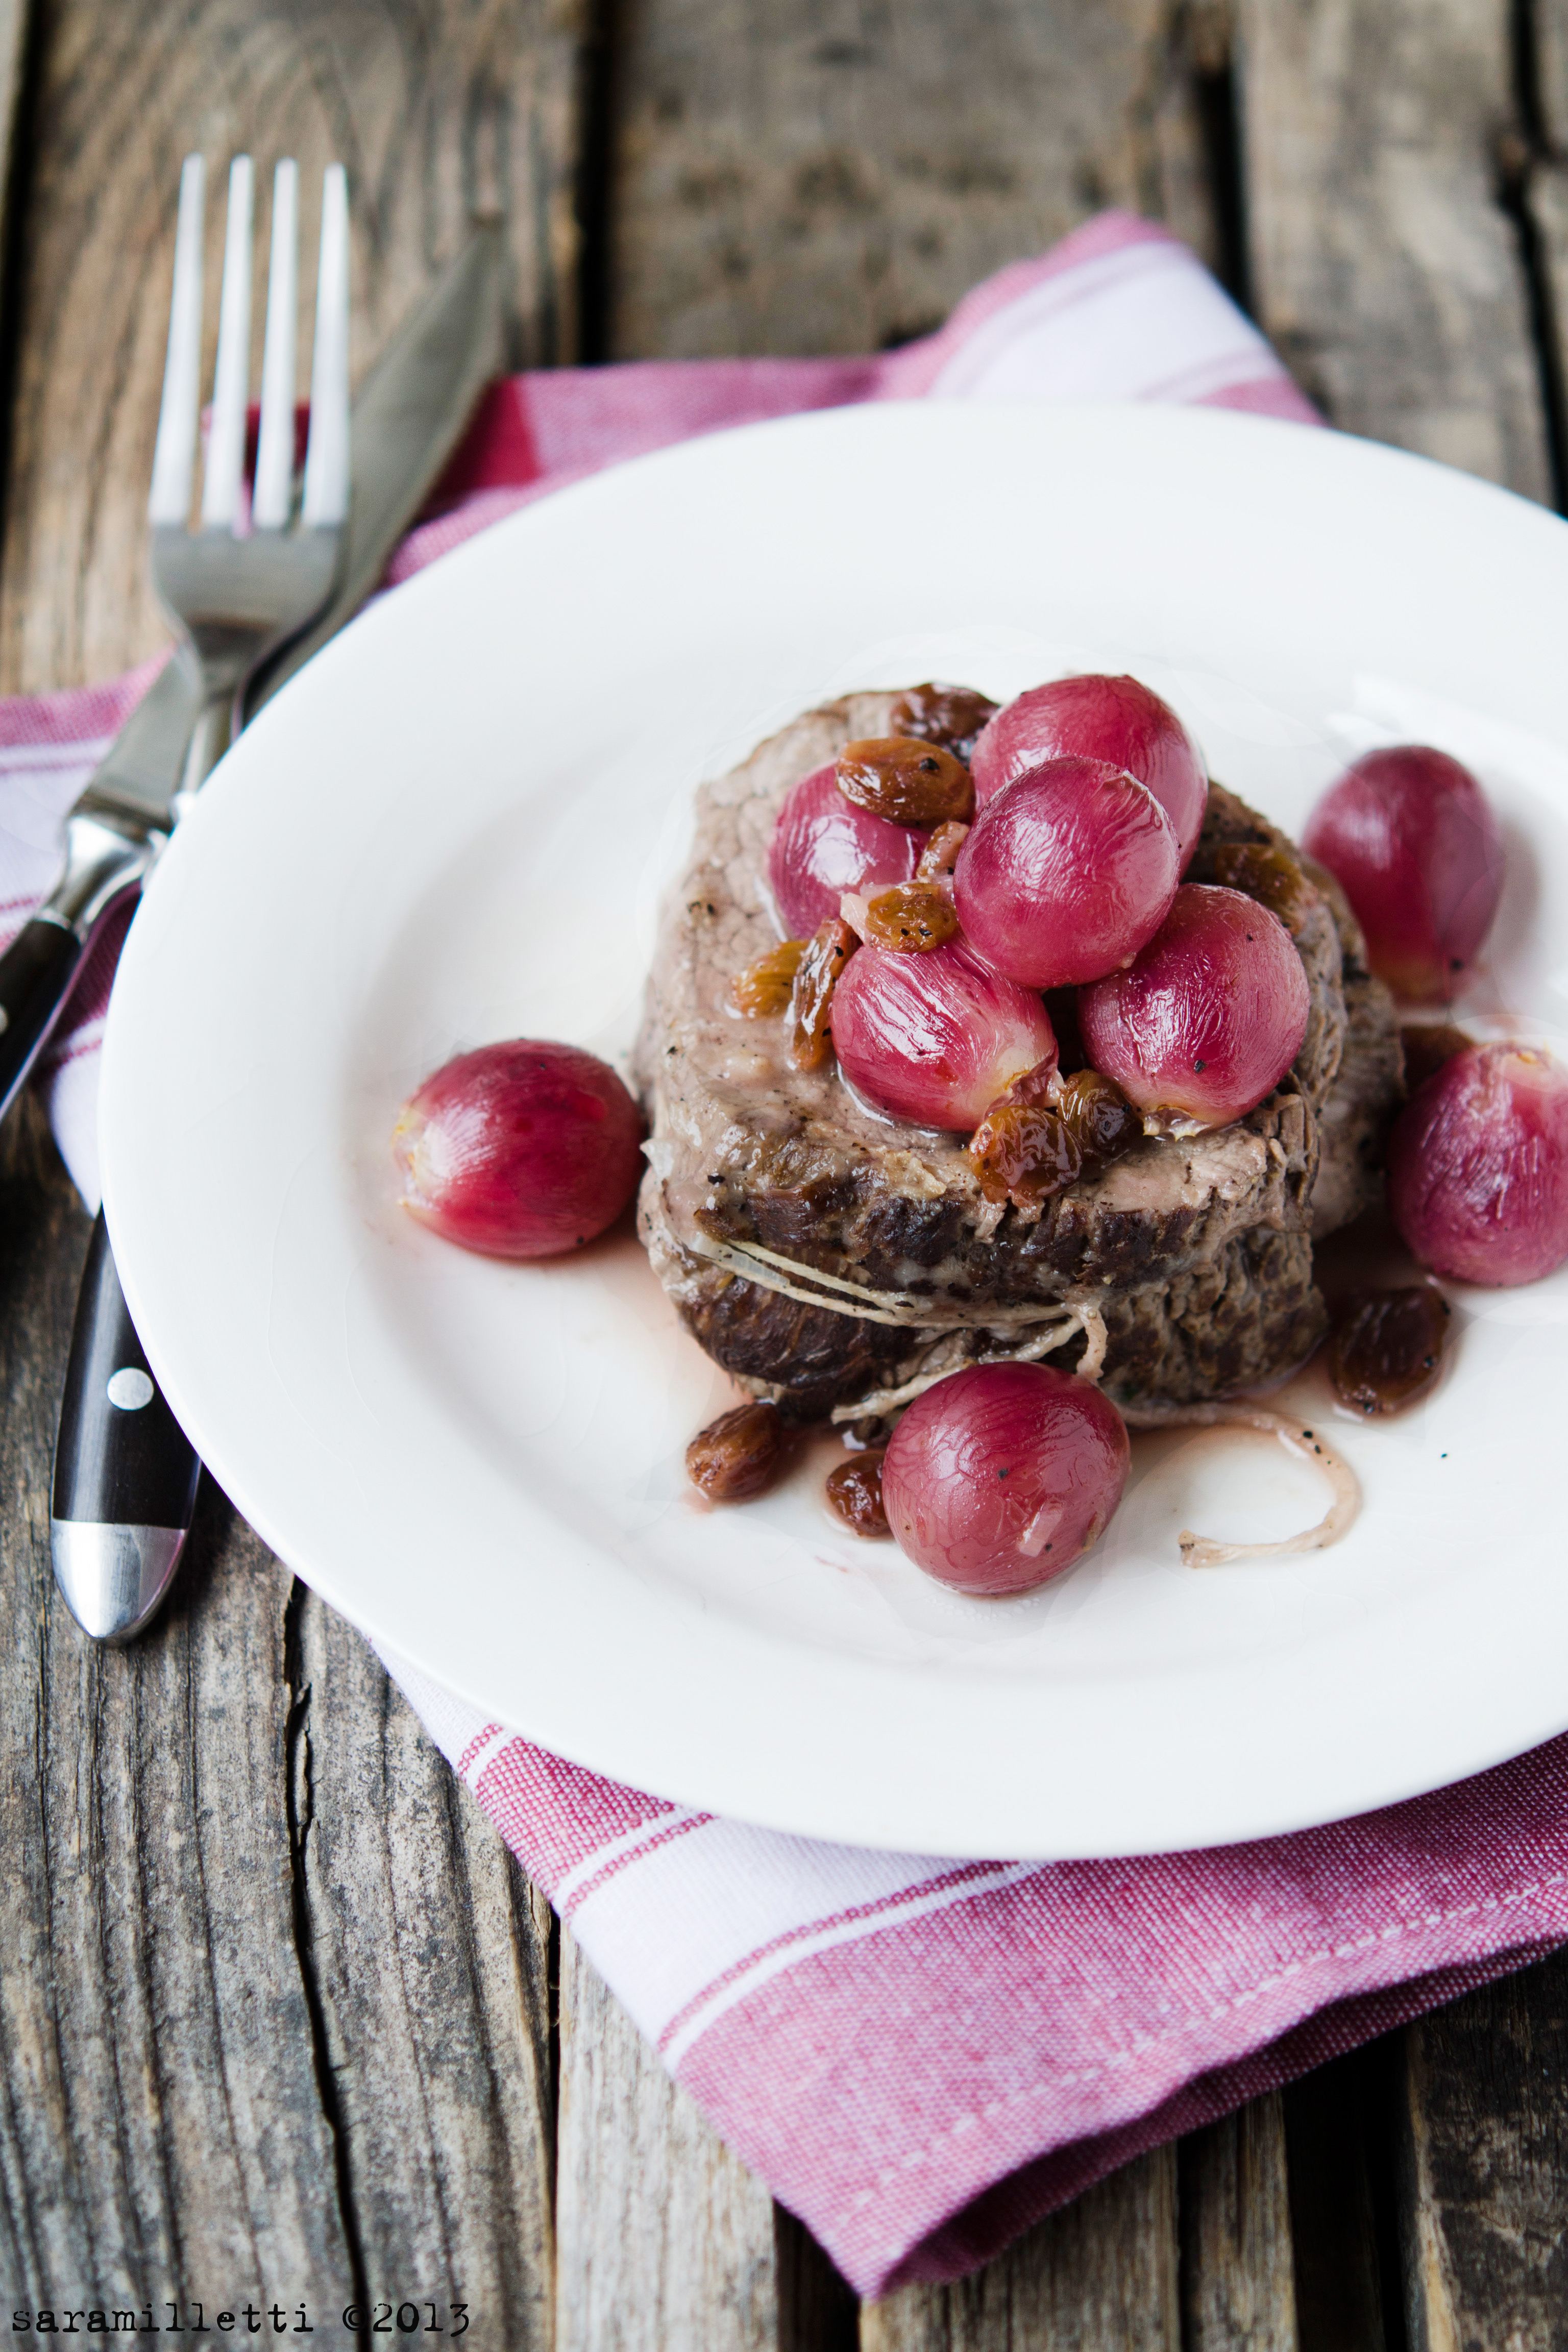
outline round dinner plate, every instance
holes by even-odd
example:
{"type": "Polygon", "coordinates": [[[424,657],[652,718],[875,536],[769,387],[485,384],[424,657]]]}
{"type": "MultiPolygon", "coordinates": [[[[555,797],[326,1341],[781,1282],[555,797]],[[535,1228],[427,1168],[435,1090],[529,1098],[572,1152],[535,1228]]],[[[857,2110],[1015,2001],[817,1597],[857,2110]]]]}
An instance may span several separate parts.
{"type": "Polygon", "coordinates": [[[1281,1537],[1321,1516],[1321,1482],[1267,1438],[1192,1432],[1136,1439],[1128,1498],[1099,1549],[1054,1585],[1019,1601],[963,1600],[830,1521],[820,1497],[833,1442],[808,1444],[790,1481],[750,1507],[707,1510],[684,1482],[685,1444],[734,1394],[681,1329],[626,1223],[568,1262],[501,1265],[448,1248],[400,1210],[388,1139],[400,1101],[455,1051],[513,1034],[567,1039],[626,1064],[662,893],[682,866],[693,790],[805,707],[851,688],[947,677],[1002,696],[1070,668],[1132,670],[1176,704],[1220,778],[1292,832],[1347,756],[1378,742],[1432,740],[1474,766],[1500,807],[1510,855],[1504,908],[1467,1008],[1481,1030],[1553,1041],[1568,1010],[1568,527],[1542,509],[1430,463],[1326,432],[1207,410],[923,403],[837,411],[714,436],[625,466],[530,508],[386,596],[308,666],[236,745],[166,853],[121,962],[103,1060],[102,1132],[108,1218],[132,1312],[174,1410],[226,1490],[287,1563],[351,1619],[492,1717],[580,1763],[693,1805],[820,1837],[953,1855],[1091,1856],[1226,1843],[1333,1819],[1454,1780],[1568,1727],[1568,1574],[1556,1502],[1568,1276],[1513,1292],[1457,1290],[1454,1364],[1427,1402],[1384,1424],[1333,1426],[1365,1501],[1337,1548],[1197,1573],[1181,1564],[1175,1536],[1281,1537]]]}

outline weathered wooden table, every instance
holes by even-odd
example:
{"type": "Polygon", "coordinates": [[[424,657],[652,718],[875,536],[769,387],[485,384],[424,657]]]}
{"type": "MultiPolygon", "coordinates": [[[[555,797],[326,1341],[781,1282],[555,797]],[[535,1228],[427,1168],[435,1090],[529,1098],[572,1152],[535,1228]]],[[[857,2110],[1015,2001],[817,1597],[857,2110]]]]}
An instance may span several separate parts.
{"type": "MultiPolygon", "coordinates": [[[[466,2304],[475,2347],[1000,2352],[1002,2347],[1545,2347],[1568,2341],[1568,1963],[1549,1959],[1117,2174],[970,2283],[860,2309],[803,2231],[711,2137],[515,1868],[355,1635],[279,1568],[210,1485],[173,1608],[129,1655],[84,1645],[52,1591],[47,1521],[54,1413],[87,1223],[30,1105],[0,1139],[0,2278],[4,2312],[121,2307],[305,2305],[335,2338],[345,2305],[466,2304]]],[[[470,204],[500,205],[510,224],[514,361],[867,350],[932,326],[972,281],[1114,201],[1167,219],[1209,257],[1334,420],[1561,502],[1568,472],[1568,0],[65,0],[0,4],[0,116],[15,120],[5,251],[0,688],[30,690],[114,673],[162,641],[143,572],[143,505],[161,373],[177,165],[186,149],[345,159],[355,188],[356,362],[367,363],[454,246],[470,204]]]]}

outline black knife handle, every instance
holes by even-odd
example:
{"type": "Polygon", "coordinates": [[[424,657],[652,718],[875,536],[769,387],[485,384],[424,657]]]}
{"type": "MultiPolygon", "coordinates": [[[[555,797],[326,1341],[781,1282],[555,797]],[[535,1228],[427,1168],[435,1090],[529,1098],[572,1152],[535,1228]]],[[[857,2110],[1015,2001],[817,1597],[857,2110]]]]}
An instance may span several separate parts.
{"type": "Polygon", "coordinates": [[[56,1571],[66,1597],[85,1631],[102,1640],[126,1640],[150,1618],[168,1585],[194,1512],[200,1463],[157,1385],[125,1306],[101,1211],[95,1223],[78,1304],[55,1456],[52,1514],[56,1571]]]}
{"type": "Polygon", "coordinates": [[[0,1114],[8,1106],[53,1025],[84,952],[83,943],[75,931],[58,922],[36,918],[29,920],[0,958],[0,1114]]]}

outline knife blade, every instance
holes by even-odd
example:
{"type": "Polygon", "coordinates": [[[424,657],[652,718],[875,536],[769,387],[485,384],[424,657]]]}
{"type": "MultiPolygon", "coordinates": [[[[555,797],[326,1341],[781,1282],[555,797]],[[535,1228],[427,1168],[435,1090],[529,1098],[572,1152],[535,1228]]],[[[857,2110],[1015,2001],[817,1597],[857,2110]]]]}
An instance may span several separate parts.
{"type": "MultiPolygon", "coordinates": [[[[98,1641],[126,1642],[151,1621],[174,1576],[193,1517],[201,1465],[156,1383],[128,1313],[101,1210],[98,1213],[79,1297],[54,1463],[50,1542],[57,1581],[79,1624],[98,1641]]],[[[245,695],[245,721],[348,619],[378,583],[389,555],[438,481],[481,393],[503,365],[502,247],[500,223],[481,222],[368,376],[353,407],[353,485],[340,586],[321,619],[280,653],[245,695]]],[[[142,878],[173,825],[173,804],[199,700],[195,673],[176,654],[139,708],[71,813],[84,867],[89,853],[99,858],[97,901],[82,884],[77,921],[49,903],[0,963],[0,1112],[44,1040],[75,967],[108,907],[142,878]],[[11,1021],[5,967],[34,926],[47,935],[15,968],[34,972],[29,1005],[39,1003],[68,951],[62,983],[25,1055],[5,1053],[22,1020],[11,1021]]]]}

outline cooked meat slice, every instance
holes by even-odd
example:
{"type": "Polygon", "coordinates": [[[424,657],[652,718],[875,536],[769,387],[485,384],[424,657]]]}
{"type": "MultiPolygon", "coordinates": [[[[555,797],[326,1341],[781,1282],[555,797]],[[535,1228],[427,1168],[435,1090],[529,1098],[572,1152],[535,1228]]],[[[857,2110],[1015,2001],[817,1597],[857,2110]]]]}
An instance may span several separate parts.
{"type": "Polygon", "coordinates": [[[1216,786],[1191,873],[1201,881],[1256,866],[1258,895],[1283,908],[1309,981],[1311,1013],[1300,1056],[1279,1089],[1243,1121],[1193,1139],[1146,1139],[1105,1172],[1026,1211],[984,1202],[961,1138],[900,1125],[860,1108],[829,1067],[806,1073],[790,1067],[783,1018],[742,1019],[731,1009],[731,982],[777,940],[763,876],[774,815],[786,790],[852,739],[887,732],[891,695],[858,695],[805,715],[699,795],[693,858],[662,922],[637,1066],[653,1127],[638,1216],[656,1269],[703,1346],[744,1384],[804,1421],[918,1378],[932,1357],[1055,1347],[1058,1362],[1079,1361],[1103,1326],[1105,1380],[1114,1394],[1188,1402],[1275,1376],[1306,1353],[1322,1328],[1309,1242],[1323,1119],[1355,1160],[1387,1097],[1384,1008],[1361,991],[1352,1105],[1335,1098],[1348,1030],[1340,914],[1277,829],[1216,786]]]}

